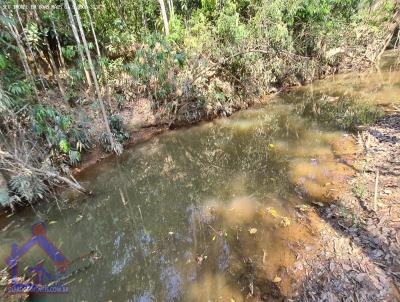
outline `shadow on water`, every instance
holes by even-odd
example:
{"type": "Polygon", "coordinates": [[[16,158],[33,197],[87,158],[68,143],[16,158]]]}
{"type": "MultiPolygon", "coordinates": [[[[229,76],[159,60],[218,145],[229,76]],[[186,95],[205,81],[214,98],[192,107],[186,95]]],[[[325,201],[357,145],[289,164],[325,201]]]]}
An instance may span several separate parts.
{"type": "MultiPolygon", "coordinates": [[[[318,239],[321,218],[360,247],[366,255],[375,261],[370,246],[356,241],[341,219],[328,219],[321,209],[320,216],[305,211],[310,205],[330,202],[342,190],[349,190],[347,182],[354,174],[353,156],[356,150],[353,138],[341,130],[379,116],[375,108],[368,105],[354,106],[355,93],[340,93],[340,80],[334,93],[323,93],[322,82],[293,92],[277,99],[266,106],[241,112],[228,119],[221,119],[195,127],[166,133],[128,151],[116,160],[106,160],[83,175],[80,180],[96,194],[83,203],[80,197],[68,192],[64,197],[67,201],[58,206],[65,208],[60,212],[55,205],[38,209],[48,225],[48,236],[72,260],[95,250],[96,258],[86,269],[69,272],[68,280],[70,291],[67,295],[33,297],[42,301],[230,301],[282,301],[296,293],[304,280],[304,271],[299,260],[304,253],[314,254],[321,248],[318,239]]],[[[39,219],[26,210],[18,217],[7,218],[12,225],[1,236],[0,254],[3,259],[8,255],[11,243],[29,237],[30,226],[39,219]]],[[[385,244],[361,227],[357,237],[374,241],[377,247],[385,244]]],[[[37,251],[33,251],[22,267],[44,256],[37,251]]]]}

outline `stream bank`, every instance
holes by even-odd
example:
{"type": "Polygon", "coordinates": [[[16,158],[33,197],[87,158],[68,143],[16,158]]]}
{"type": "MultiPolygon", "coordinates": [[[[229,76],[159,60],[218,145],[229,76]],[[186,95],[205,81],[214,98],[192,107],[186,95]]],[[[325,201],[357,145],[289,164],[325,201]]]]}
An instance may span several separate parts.
{"type": "Polygon", "coordinates": [[[302,265],[305,270],[306,280],[300,288],[301,293],[296,301],[400,301],[399,289],[400,285],[400,174],[400,113],[395,113],[383,118],[374,125],[369,127],[360,133],[358,142],[359,150],[356,176],[349,181],[352,189],[339,195],[331,206],[319,207],[314,209],[326,224],[319,230],[322,247],[318,254],[309,258],[306,254],[302,255],[302,265]]]}
{"type": "MultiPolygon", "coordinates": [[[[134,101],[129,101],[118,111],[130,135],[129,139],[126,143],[126,148],[128,149],[139,143],[146,141],[158,134],[175,129],[190,127],[197,124],[229,116],[235,112],[248,109],[254,106],[265,104],[278,95],[288,93],[292,90],[301,89],[307,89],[307,85],[301,85],[299,81],[287,81],[279,90],[275,89],[260,97],[251,98],[226,110],[208,113],[202,109],[198,108],[198,112],[193,119],[185,119],[185,110],[173,118],[165,112],[165,108],[154,110],[151,100],[147,98],[140,98],[134,101]]],[[[336,97],[342,93],[351,97],[369,100],[376,96],[374,101],[377,105],[390,108],[390,102],[395,99],[397,91],[391,92],[385,90],[386,96],[382,98],[380,91],[382,85],[381,81],[393,82],[397,74],[385,74],[380,77],[372,77],[366,81],[362,79],[376,72],[381,73],[380,68],[387,71],[395,66],[398,55],[398,50],[389,50],[384,53],[380,59],[380,63],[374,66],[370,61],[366,60],[355,63],[346,56],[341,65],[335,69],[328,70],[317,79],[308,79],[308,84],[313,86],[316,91],[332,90],[336,97]],[[339,90],[348,85],[351,77],[355,77],[354,88],[348,89],[337,94],[335,90],[339,90]],[[371,89],[365,89],[367,85],[371,85],[371,89]],[[331,79],[334,79],[333,83],[330,87],[331,79]],[[362,88],[356,90],[356,86],[362,88]]],[[[82,154],[82,159],[79,165],[72,170],[75,177],[79,177],[80,173],[106,158],[110,157],[115,158],[114,154],[108,153],[97,143],[93,148],[82,154]]],[[[92,124],[91,133],[95,141],[99,141],[103,127],[101,119],[91,116],[92,121],[97,121],[92,124]]],[[[87,111],[87,115],[95,113],[87,111]]]]}

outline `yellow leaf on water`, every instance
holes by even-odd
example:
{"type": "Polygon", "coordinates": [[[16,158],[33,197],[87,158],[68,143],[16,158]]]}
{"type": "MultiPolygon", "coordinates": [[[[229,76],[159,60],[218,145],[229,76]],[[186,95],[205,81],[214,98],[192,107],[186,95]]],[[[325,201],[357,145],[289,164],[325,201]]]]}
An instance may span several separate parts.
{"type": "Polygon", "coordinates": [[[268,146],[269,149],[273,149],[275,147],[274,144],[270,143],[268,146]]]}
{"type": "Polygon", "coordinates": [[[275,276],[273,280],[274,283],[278,283],[282,281],[282,280],[279,276],[275,276]]]}
{"type": "Polygon", "coordinates": [[[213,242],[216,238],[215,234],[212,238],[212,240],[213,242]]]}
{"type": "Polygon", "coordinates": [[[277,211],[273,208],[268,208],[267,211],[268,213],[272,215],[272,216],[276,218],[277,217],[279,216],[277,211]]]}
{"type": "Polygon", "coordinates": [[[249,231],[250,234],[255,234],[257,231],[257,229],[255,228],[250,228],[249,231]]]}
{"type": "Polygon", "coordinates": [[[57,223],[57,221],[51,221],[48,223],[49,225],[57,223]]]}

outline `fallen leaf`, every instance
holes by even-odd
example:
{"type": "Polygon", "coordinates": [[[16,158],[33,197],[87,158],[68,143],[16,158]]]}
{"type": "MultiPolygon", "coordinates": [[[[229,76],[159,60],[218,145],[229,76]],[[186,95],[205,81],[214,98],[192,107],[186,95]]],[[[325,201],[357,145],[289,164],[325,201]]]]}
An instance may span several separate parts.
{"type": "Polygon", "coordinates": [[[390,194],[393,192],[389,189],[384,189],[384,193],[389,195],[390,194]]]}
{"type": "Polygon", "coordinates": [[[309,210],[311,208],[307,205],[303,204],[299,205],[298,205],[295,207],[301,211],[301,212],[305,212],[309,210]]]}
{"type": "Polygon", "coordinates": [[[236,302],[236,301],[232,296],[230,299],[230,302],[236,302]]]}
{"type": "Polygon", "coordinates": [[[335,269],[335,264],[331,259],[329,267],[331,271],[334,271],[335,269]]]}
{"type": "Polygon", "coordinates": [[[274,283],[278,283],[282,281],[282,280],[279,276],[275,276],[273,280],[274,283]]]}
{"type": "Polygon", "coordinates": [[[276,218],[277,216],[278,218],[278,213],[275,209],[271,208],[268,208],[267,211],[268,213],[272,215],[272,216],[276,218]]]}
{"type": "Polygon", "coordinates": [[[48,223],[49,225],[57,223],[57,221],[51,221],[48,223]]]}
{"type": "Polygon", "coordinates": [[[216,238],[215,234],[212,238],[212,240],[213,242],[216,238]]]}
{"type": "Polygon", "coordinates": [[[255,228],[250,228],[249,231],[250,234],[255,234],[257,231],[257,229],[255,228]]]}

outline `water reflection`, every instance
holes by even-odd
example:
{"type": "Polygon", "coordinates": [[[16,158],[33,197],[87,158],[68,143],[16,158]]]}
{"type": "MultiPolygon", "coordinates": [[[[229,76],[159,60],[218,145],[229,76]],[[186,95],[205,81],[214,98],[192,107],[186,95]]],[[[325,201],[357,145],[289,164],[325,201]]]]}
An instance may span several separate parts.
{"type": "MultiPolygon", "coordinates": [[[[324,88],[318,89],[318,84],[299,90],[275,100],[265,106],[241,112],[230,118],[218,120],[195,127],[164,134],[125,153],[118,159],[106,160],[81,176],[81,180],[96,194],[87,201],[69,200],[66,210],[59,212],[56,207],[39,209],[47,220],[55,222],[49,226],[49,235],[70,259],[77,259],[90,251],[95,251],[102,257],[83,271],[79,271],[70,277],[70,294],[63,296],[40,296],[36,300],[95,301],[235,301],[278,300],[293,293],[301,277],[300,269],[296,269],[297,253],[306,247],[310,248],[317,245],[312,229],[317,227],[309,216],[306,220],[295,207],[311,201],[328,201],[353,172],[352,159],[357,151],[353,139],[337,128],[334,123],[326,124],[316,115],[307,113],[304,108],[321,100],[326,103],[326,93],[330,97],[343,97],[343,93],[324,88]]],[[[7,218],[16,221],[7,232],[2,233],[1,256],[7,255],[11,243],[29,237],[30,227],[37,219],[28,209],[21,216],[7,218]]]]}

